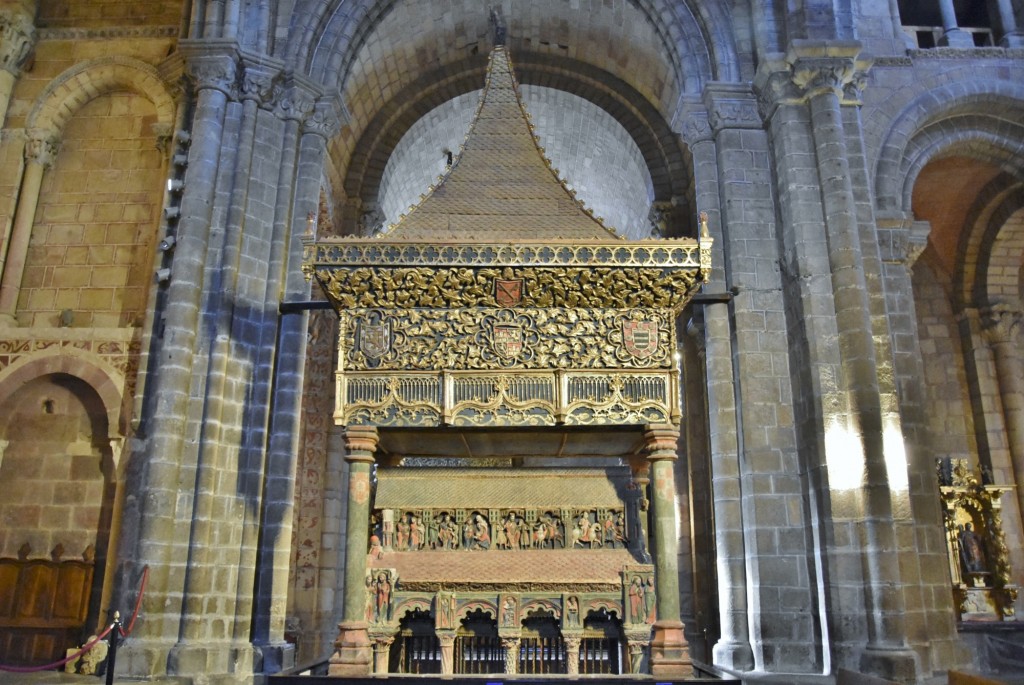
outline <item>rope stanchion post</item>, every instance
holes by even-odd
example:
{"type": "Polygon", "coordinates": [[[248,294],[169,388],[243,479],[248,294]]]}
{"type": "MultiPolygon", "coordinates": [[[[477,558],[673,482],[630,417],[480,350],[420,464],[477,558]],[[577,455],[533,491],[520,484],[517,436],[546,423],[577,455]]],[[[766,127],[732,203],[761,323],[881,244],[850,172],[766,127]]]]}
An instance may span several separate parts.
{"type": "Polygon", "coordinates": [[[119,611],[115,611],[111,628],[108,639],[108,649],[106,669],[106,685],[113,685],[114,681],[114,672],[116,664],[116,656],[117,648],[121,634],[121,624],[119,611]]]}

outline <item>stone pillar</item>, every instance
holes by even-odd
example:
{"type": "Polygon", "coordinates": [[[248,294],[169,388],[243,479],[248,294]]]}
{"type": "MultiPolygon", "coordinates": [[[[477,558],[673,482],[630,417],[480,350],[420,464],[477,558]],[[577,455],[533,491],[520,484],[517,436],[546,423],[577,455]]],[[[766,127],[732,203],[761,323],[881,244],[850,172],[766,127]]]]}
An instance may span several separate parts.
{"type": "Polygon", "coordinates": [[[452,631],[438,631],[437,636],[439,641],[440,651],[440,657],[441,675],[454,675],[454,644],[456,637],[456,632],[452,631]]]}
{"type": "Polygon", "coordinates": [[[0,128],[5,121],[14,85],[29,54],[36,40],[36,32],[33,22],[33,17],[27,7],[0,7],[0,128]]]}
{"type": "Polygon", "coordinates": [[[627,630],[625,634],[628,659],[628,667],[625,672],[636,675],[649,673],[651,669],[651,665],[646,657],[651,644],[651,639],[650,632],[646,630],[641,631],[633,630],[627,630]]]}
{"type": "Polygon", "coordinates": [[[953,0],[938,0],[944,31],[939,40],[939,46],[960,47],[974,47],[973,40],[970,34],[960,29],[956,18],[953,0]]]}
{"type": "Polygon", "coordinates": [[[1013,474],[1020,511],[1024,512],[1024,485],[1024,376],[1024,365],[1020,356],[1019,337],[1022,321],[1022,312],[1010,305],[1001,302],[981,311],[984,335],[993,351],[995,363],[995,378],[998,386],[1013,474]]]}
{"type": "Polygon", "coordinates": [[[520,641],[520,637],[501,637],[501,643],[504,651],[505,663],[505,669],[503,673],[513,675],[518,673],[518,668],[520,641]]]}
{"type": "MultiPolygon", "coordinates": [[[[740,491],[739,449],[732,337],[728,304],[713,303],[704,306],[701,344],[704,348],[711,459],[715,547],[717,560],[720,636],[713,648],[713,664],[743,672],[752,669],[754,662],[749,640],[747,617],[746,564],[743,540],[743,513],[740,491]]],[[[717,245],[727,245],[721,225],[718,153],[704,103],[696,103],[683,126],[685,140],[690,148],[696,172],[698,209],[707,213],[709,230],[717,245]]],[[[723,263],[713,263],[712,280],[705,288],[706,292],[726,292],[725,264],[720,251],[715,251],[712,259],[723,263]]]]}
{"type": "Polygon", "coordinates": [[[997,0],[997,7],[1002,35],[999,39],[999,45],[1003,47],[1020,47],[1024,46],[1024,35],[1018,29],[1012,1],[1010,0],[997,0]]]}
{"type": "Polygon", "coordinates": [[[379,437],[376,428],[371,426],[349,426],[345,430],[349,479],[346,531],[345,582],[343,604],[343,616],[335,646],[335,651],[330,660],[329,675],[357,677],[369,675],[371,663],[371,649],[367,631],[365,583],[371,485],[370,474],[379,437]]]}
{"type": "Polygon", "coordinates": [[[656,677],[689,677],[692,673],[692,665],[680,615],[677,546],[676,498],[674,468],[677,458],[678,427],[667,425],[650,425],[645,433],[645,451],[651,464],[651,508],[652,544],[656,577],[657,614],[651,646],[651,672],[656,677]]]}
{"type": "Polygon", "coordinates": [[[579,675],[579,666],[580,652],[582,637],[579,635],[568,635],[563,632],[563,640],[566,650],[566,671],[567,675],[579,675]]]}
{"type": "MultiPolygon", "coordinates": [[[[259,573],[255,601],[253,640],[263,654],[265,673],[287,668],[294,660],[295,647],[284,640],[285,618],[292,549],[292,528],[294,513],[296,468],[299,457],[300,418],[302,413],[305,361],[309,316],[305,312],[279,317],[277,301],[308,299],[309,284],[299,277],[283,284],[293,235],[292,208],[297,189],[298,137],[302,120],[313,109],[313,95],[297,87],[278,101],[278,116],[285,121],[267,285],[268,305],[264,307],[264,329],[274,326],[277,347],[263,346],[258,366],[271,379],[257,386],[264,392],[272,386],[274,412],[269,417],[266,464],[266,493],[261,520],[263,533],[258,561],[259,573]]],[[[271,405],[268,397],[262,397],[262,404],[268,412],[271,405]]],[[[300,234],[306,229],[303,220],[297,229],[300,234]]]]}
{"type": "Polygon", "coordinates": [[[392,634],[388,636],[374,636],[373,641],[373,675],[384,675],[388,673],[388,669],[390,650],[395,638],[392,634]]]}
{"type": "MultiPolygon", "coordinates": [[[[843,379],[839,395],[850,408],[835,415],[848,441],[854,441],[857,456],[863,458],[864,483],[860,487],[863,510],[864,543],[861,559],[866,586],[865,599],[868,639],[861,658],[861,667],[870,673],[897,680],[914,680],[917,676],[916,656],[906,645],[903,593],[891,589],[902,585],[893,517],[887,451],[895,448],[885,442],[886,421],[898,423],[892,416],[883,416],[871,314],[852,183],[841,102],[843,87],[858,76],[859,43],[838,41],[819,44],[810,43],[794,46],[789,56],[794,84],[804,93],[808,101],[828,247],[829,266],[836,317],[843,379]]],[[[906,480],[905,463],[897,465],[896,453],[892,453],[895,468],[903,468],[902,481],[906,480]]]]}
{"type": "Polygon", "coordinates": [[[54,163],[58,150],[58,135],[53,131],[33,130],[29,134],[25,150],[26,166],[22,178],[13,224],[2,267],[3,273],[0,279],[0,325],[16,326],[16,312],[32,229],[35,217],[43,173],[54,163]]]}

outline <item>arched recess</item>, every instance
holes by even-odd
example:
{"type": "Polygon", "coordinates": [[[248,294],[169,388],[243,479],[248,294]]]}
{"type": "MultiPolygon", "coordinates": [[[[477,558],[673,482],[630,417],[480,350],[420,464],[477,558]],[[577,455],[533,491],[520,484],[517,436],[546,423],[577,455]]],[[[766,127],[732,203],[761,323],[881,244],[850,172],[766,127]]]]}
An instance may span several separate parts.
{"type": "Polygon", "coordinates": [[[75,559],[86,562],[90,576],[65,577],[63,570],[42,585],[23,588],[38,598],[27,603],[39,630],[81,629],[72,639],[79,641],[105,619],[99,608],[105,605],[104,590],[112,568],[117,525],[118,460],[122,444],[117,431],[121,404],[115,374],[101,364],[74,354],[46,354],[14,363],[0,374],[0,429],[4,447],[0,476],[7,493],[0,504],[0,514],[5,522],[2,556],[22,545],[30,558],[75,559]],[[62,606],[51,614],[45,599],[51,596],[62,606]]]}
{"type": "MultiPolygon", "coordinates": [[[[667,202],[676,199],[679,217],[689,217],[688,205],[693,201],[692,158],[655,107],[627,84],[594,67],[565,58],[534,53],[517,55],[515,63],[516,76],[522,85],[546,87],[567,92],[597,105],[618,122],[630,135],[642,154],[654,188],[654,200],[667,202]]],[[[410,127],[436,107],[456,97],[479,89],[484,79],[486,57],[479,55],[424,75],[381,108],[356,143],[346,166],[344,162],[345,151],[338,142],[330,147],[334,169],[346,168],[344,175],[334,180],[334,186],[343,190],[345,199],[357,198],[364,206],[376,201],[385,167],[394,149],[410,127]]],[[[352,217],[345,217],[346,228],[351,229],[352,217]]]]}
{"type": "Polygon", "coordinates": [[[175,103],[169,89],[154,67],[137,59],[116,55],[93,59],[79,63],[62,73],[47,86],[37,99],[26,120],[26,128],[47,130],[57,133],[63,130],[68,119],[85,103],[104,93],[122,89],[130,90],[143,96],[152,102],[156,110],[158,124],[165,126],[168,135],[174,119],[175,103]]]}
{"type": "Polygon", "coordinates": [[[123,397],[119,388],[124,387],[125,379],[121,374],[101,361],[90,357],[88,353],[68,348],[57,354],[47,354],[22,358],[0,371],[0,401],[15,395],[24,385],[39,377],[56,374],[64,374],[78,378],[94,390],[103,405],[108,429],[107,441],[123,438],[127,427],[122,418],[123,397]]]}
{"type": "Polygon", "coordinates": [[[956,274],[954,294],[955,304],[958,309],[973,306],[987,306],[1020,298],[1021,261],[1024,256],[1024,246],[1020,232],[1021,211],[1024,207],[1024,177],[1003,172],[985,186],[976,199],[964,227],[958,251],[961,257],[956,274]]]}
{"type": "Polygon", "coordinates": [[[1024,86],[1017,83],[990,79],[955,83],[928,91],[907,104],[893,122],[880,149],[875,176],[876,203],[879,210],[885,212],[911,211],[911,199],[917,176],[925,165],[939,154],[998,155],[1001,148],[1005,162],[1021,164],[1021,151],[1024,144],[1024,126],[1016,122],[1024,121],[1024,86]],[[982,151],[980,147],[987,142],[988,150],[982,151]]]}
{"type": "MultiPolygon", "coordinates": [[[[680,3],[663,0],[639,0],[628,4],[651,26],[678,92],[700,92],[708,80],[733,81],[739,77],[739,65],[729,9],[719,3],[685,2],[680,3]]],[[[357,2],[307,0],[296,5],[290,30],[290,39],[281,56],[313,78],[323,83],[346,84],[356,57],[366,44],[372,42],[376,26],[402,1],[371,2],[364,0],[357,2]]],[[[481,35],[476,24],[488,22],[488,11],[484,9],[478,11],[479,17],[469,18],[456,7],[451,11],[458,16],[455,35],[446,37],[460,48],[464,46],[466,35],[481,35]]],[[[516,35],[515,19],[521,10],[513,5],[505,23],[511,26],[509,33],[510,48],[515,52],[533,43],[552,44],[541,35],[516,35]],[[517,45],[519,39],[527,40],[526,45],[517,45]]],[[[558,16],[553,8],[542,5],[550,21],[531,24],[545,24],[548,36],[566,36],[568,25],[584,23],[558,16]]],[[[573,9],[577,12],[622,12],[619,4],[606,4],[602,6],[573,9]]],[[[617,27],[623,23],[619,16],[608,24],[617,27]]],[[[599,36],[616,44],[616,35],[599,36]]],[[[564,48],[555,39],[554,49],[564,48]]],[[[414,62],[421,55],[413,55],[410,61],[414,62]]],[[[610,63],[616,59],[613,53],[609,58],[610,63]]]]}

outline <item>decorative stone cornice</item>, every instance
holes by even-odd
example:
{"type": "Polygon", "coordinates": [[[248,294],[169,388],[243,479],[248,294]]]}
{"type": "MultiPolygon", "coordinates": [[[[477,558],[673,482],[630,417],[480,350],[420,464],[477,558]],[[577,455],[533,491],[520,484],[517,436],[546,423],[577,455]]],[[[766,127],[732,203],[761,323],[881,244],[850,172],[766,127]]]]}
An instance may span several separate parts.
{"type": "Polygon", "coordinates": [[[39,164],[48,169],[54,162],[59,151],[59,136],[55,132],[44,129],[33,129],[28,132],[25,149],[25,157],[28,162],[39,164]]]}
{"type": "Polygon", "coordinates": [[[996,345],[1004,343],[1015,343],[1024,316],[1018,307],[1007,303],[995,303],[980,310],[983,332],[989,344],[996,345]]]}
{"type": "Polygon", "coordinates": [[[17,76],[28,57],[37,38],[37,33],[30,14],[11,7],[0,7],[0,68],[17,76]]]}
{"type": "Polygon", "coordinates": [[[123,38],[141,39],[150,38],[173,38],[179,35],[180,28],[174,24],[166,26],[124,26],[89,28],[45,28],[38,31],[38,40],[89,40],[123,38]]]}

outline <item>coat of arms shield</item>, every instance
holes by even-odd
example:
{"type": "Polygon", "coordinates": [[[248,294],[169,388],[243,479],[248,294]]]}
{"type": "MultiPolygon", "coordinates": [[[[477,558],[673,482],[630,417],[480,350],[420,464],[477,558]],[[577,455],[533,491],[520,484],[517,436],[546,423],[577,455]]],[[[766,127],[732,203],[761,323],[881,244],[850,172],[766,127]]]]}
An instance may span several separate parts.
{"type": "Polygon", "coordinates": [[[622,322],[623,343],[628,353],[640,359],[645,359],[651,356],[659,349],[658,321],[642,321],[628,320],[622,322]]]}
{"type": "Polygon", "coordinates": [[[376,324],[361,322],[359,329],[359,350],[369,358],[380,358],[390,350],[391,344],[391,332],[390,322],[384,321],[376,324]]]}
{"type": "Polygon", "coordinates": [[[522,350],[523,346],[523,330],[520,325],[508,324],[495,324],[493,327],[493,346],[496,353],[503,358],[510,359],[517,357],[522,350]]]}
{"type": "Polygon", "coordinates": [[[523,279],[495,279],[495,300],[498,305],[502,307],[509,307],[517,305],[522,301],[523,293],[523,279]]]}

